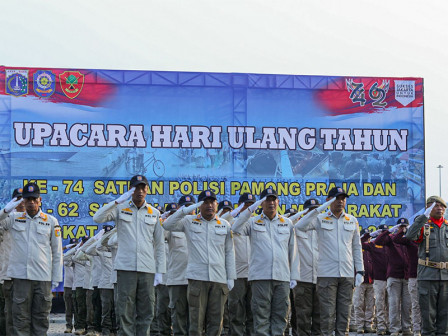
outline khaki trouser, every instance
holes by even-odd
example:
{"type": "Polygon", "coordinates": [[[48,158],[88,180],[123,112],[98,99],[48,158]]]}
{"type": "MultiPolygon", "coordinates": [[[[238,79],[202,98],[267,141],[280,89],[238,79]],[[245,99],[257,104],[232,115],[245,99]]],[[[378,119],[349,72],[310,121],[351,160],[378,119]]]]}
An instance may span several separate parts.
{"type": "Polygon", "coordinates": [[[411,333],[411,323],[410,319],[411,303],[408,287],[408,281],[404,279],[392,278],[387,278],[387,287],[389,306],[389,317],[390,327],[389,329],[391,333],[399,333],[401,329],[403,333],[411,333]]]}
{"type": "Polygon", "coordinates": [[[320,305],[321,331],[322,335],[327,336],[333,335],[333,330],[336,336],[344,336],[348,332],[350,313],[352,305],[352,301],[354,282],[354,278],[345,278],[319,277],[317,280],[317,291],[319,298],[320,305]]]}
{"type": "Polygon", "coordinates": [[[12,306],[13,298],[12,300],[13,285],[13,281],[11,280],[4,280],[3,287],[3,295],[5,302],[4,308],[5,318],[5,322],[6,336],[9,336],[13,334],[13,325],[12,310],[12,306]]]}
{"type": "Polygon", "coordinates": [[[363,329],[367,328],[371,329],[373,328],[374,308],[375,310],[374,299],[374,292],[372,284],[362,283],[361,285],[355,288],[354,297],[355,316],[356,326],[359,329],[363,329]]]}
{"type": "Polygon", "coordinates": [[[100,289],[101,303],[102,307],[101,308],[102,315],[101,320],[101,329],[103,334],[107,334],[115,331],[116,327],[115,319],[114,304],[114,293],[113,289],[100,289]]]}
{"type": "Polygon", "coordinates": [[[235,280],[233,289],[229,292],[228,301],[230,335],[234,336],[236,335],[240,336],[244,335],[249,336],[254,334],[253,320],[251,306],[252,293],[251,289],[251,285],[247,278],[240,278],[235,280]]]}
{"type": "Polygon", "coordinates": [[[74,317],[73,310],[73,297],[72,288],[70,287],[64,287],[63,299],[64,299],[65,306],[65,310],[66,328],[69,329],[73,329],[73,315],[74,317]]]}
{"type": "Polygon", "coordinates": [[[441,281],[439,280],[430,281],[424,280],[418,280],[419,301],[422,318],[422,336],[427,336],[444,335],[448,334],[448,281],[446,280],[441,281]]]}
{"type": "Polygon", "coordinates": [[[173,331],[173,336],[184,336],[188,335],[188,322],[189,318],[188,309],[187,293],[188,285],[175,285],[171,286],[168,286],[169,291],[170,301],[169,307],[171,310],[171,315],[173,331]]]}
{"type": "Polygon", "coordinates": [[[117,296],[118,298],[117,302],[119,318],[119,328],[118,335],[123,336],[140,335],[144,336],[150,334],[150,327],[154,314],[155,293],[154,288],[154,273],[149,273],[117,270],[117,287],[118,291],[117,296]]]}
{"type": "Polygon", "coordinates": [[[189,318],[190,322],[189,331],[189,335],[194,336],[203,335],[204,323],[206,323],[205,328],[207,336],[217,336],[221,334],[223,321],[224,306],[229,292],[226,284],[206,281],[194,280],[189,279],[188,289],[187,292],[189,307],[189,318]]]}
{"type": "Polygon", "coordinates": [[[290,291],[289,282],[272,280],[256,280],[252,282],[252,305],[251,303],[254,323],[254,328],[256,335],[264,335],[268,336],[273,335],[283,335],[285,329],[287,325],[290,302],[289,297],[290,291]]]}
{"type": "Polygon", "coordinates": [[[39,336],[46,335],[49,327],[49,316],[52,304],[51,281],[34,281],[14,278],[13,281],[14,292],[13,290],[13,302],[12,306],[13,322],[13,334],[17,336],[39,336]]]}
{"type": "Polygon", "coordinates": [[[373,289],[374,289],[375,301],[376,316],[377,322],[377,330],[384,331],[388,330],[389,326],[388,304],[387,295],[387,282],[382,280],[374,280],[373,289]]]}
{"type": "Polygon", "coordinates": [[[420,332],[421,328],[421,316],[418,291],[417,280],[416,278],[410,278],[408,281],[408,288],[411,300],[411,304],[412,324],[412,328],[414,332],[420,332]]]}
{"type": "Polygon", "coordinates": [[[155,317],[156,329],[158,332],[159,336],[167,336],[171,335],[171,313],[169,307],[169,291],[167,286],[159,284],[155,289],[157,293],[156,298],[156,308],[155,317]]]}
{"type": "Polygon", "coordinates": [[[84,329],[88,328],[87,327],[87,313],[86,298],[87,290],[81,287],[77,287],[76,290],[76,308],[78,313],[77,314],[77,319],[75,319],[75,330],[84,329]]]}
{"type": "Polygon", "coordinates": [[[295,306],[297,321],[297,332],[299,336],[303,336],[320,335],[320,309],[319,298],[317,294],[317,289],[316,284],[304,282],[297,282],[297,285],[294,289],[295,306]]]}

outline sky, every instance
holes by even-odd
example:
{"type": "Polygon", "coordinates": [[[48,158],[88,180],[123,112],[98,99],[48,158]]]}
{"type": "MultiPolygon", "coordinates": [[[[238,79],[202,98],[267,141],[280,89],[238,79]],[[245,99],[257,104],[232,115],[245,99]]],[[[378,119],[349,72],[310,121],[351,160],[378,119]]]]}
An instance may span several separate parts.
{"type": "Polygon", "coordinates": [[[140,70],[226,72],[343,76],[424,77],[424,89],[426,158],[426,195],[439,194],[439,171],[436,167],[442,164],[442,198],[448,199],[448,152],[443,139],[447,128],[448,114],[443,106],[443,99],[447,97],[448,73],[447,67],[448,55],[448,2],[444,0],[388,0],[369,1],[363,0],[279,0],[275,1],[235,0],[214,1],[210,0],[149,0],[123,1],[109,0],[45,1],[44,0],[2,1],[0,21],[0,64],[8,66],[140,70]]]}

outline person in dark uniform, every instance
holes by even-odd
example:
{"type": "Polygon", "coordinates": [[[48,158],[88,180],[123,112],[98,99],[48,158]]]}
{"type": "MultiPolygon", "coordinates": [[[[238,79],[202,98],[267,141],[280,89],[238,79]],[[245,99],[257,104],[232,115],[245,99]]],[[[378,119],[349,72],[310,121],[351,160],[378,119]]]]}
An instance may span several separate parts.
{"type": "Polygon", "coordinates": [[[424,214],[417,217],[412,225],[407,231],[406,238],[415,241],[419,244],[418,261],[418,270],[417,274],[419,297],[419,301],[422,317],[422,335],[444,335],[448,334],[448,221],[443,216],[447,206],[444,200],[437,196],[432,196],[427,199],[426,204],[427,209],[424,214]]]}

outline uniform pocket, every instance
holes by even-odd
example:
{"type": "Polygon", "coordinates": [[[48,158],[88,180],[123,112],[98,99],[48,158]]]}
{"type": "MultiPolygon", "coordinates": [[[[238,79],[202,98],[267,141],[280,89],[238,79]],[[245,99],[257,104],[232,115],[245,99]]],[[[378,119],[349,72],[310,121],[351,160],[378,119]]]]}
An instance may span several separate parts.
{"type": "Polygon", "coordinates": [[[37,229],[37,233],[36,237],[39,243],[45,244],[46,243],[50,241],[50,234],[51,228],[52,227],[48,226],[39,225],[37,229]]]}
{"type": "Polygon", "coordinates": [[[189,284],[188,289],[188,302],[191,307],[195,307],[197,308],[199,307],[200,299],[199,301],[200,293],[200,287],[195,285],[196,284],[189,284]]]}

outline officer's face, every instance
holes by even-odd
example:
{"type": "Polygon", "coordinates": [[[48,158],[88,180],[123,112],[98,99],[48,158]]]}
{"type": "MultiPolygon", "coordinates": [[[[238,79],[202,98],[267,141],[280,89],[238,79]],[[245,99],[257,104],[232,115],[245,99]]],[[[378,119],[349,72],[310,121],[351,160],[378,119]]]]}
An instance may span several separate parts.
{"type": "Polygon", "coordinates": [[[133,194],[132,195],[132,199],[135,205],[136,204],[142,204],[144,201],[148,191],[148,186],[145,184],[142,183],[135,186],[135,190],[133,194]]]}
{"type": "Polygon", "coordinates": [[[41,204],[41,197],[36,198],[34,197],[26,197],[28,198],[24,198],[24,202],[25,208],[27,212],[30,216],[34,216],[39,210],[39,208],[41,204]]]}
{"type": "Polygon", "coordinates": [[[343,211],[346,205],[346,196],[344,195],[340,195],[338,196],[337,196],[335,201],[330,205],[330,209],[332,213],[339,213],[343,211]]]}
{"type": "Polygon", "coordinates": [[[277,197],[273,196],[268,196],[264,202],[262,204],[263,212],[267,215],[275,213],[279,204],[279,201],[277,197]]]}
{"type": "MultiPolygon", "coordinates": [[[[436,219],[441,219],[444,213],[446,208],[440,203],[438,201],[432,210],[430,214],[430,216],[436,219]]],[[[427,204],[427,207],[431,206],[433,204],[431,203],[432,204],[427,204]]]]}
{"type": "Polygon", "coordinates": [[[215,215],[217,211],[217,208],[218,204],[216,200],[211,198],[206,198],[203,203],[200,207],[200,212],[203,218],[207,220],[208,220],[212,219],[215,215]]]}

